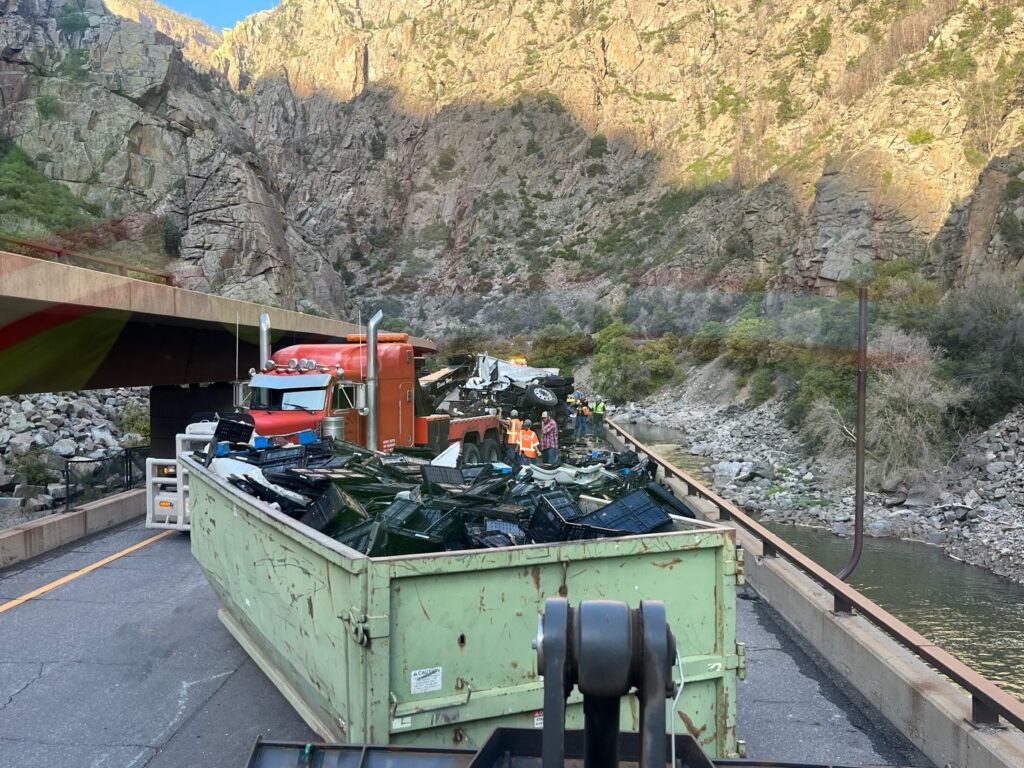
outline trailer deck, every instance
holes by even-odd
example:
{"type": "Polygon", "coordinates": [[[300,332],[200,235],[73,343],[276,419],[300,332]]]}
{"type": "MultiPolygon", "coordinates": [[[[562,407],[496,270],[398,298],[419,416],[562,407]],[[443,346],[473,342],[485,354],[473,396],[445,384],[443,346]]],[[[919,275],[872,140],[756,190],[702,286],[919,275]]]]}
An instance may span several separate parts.
{"type": "MultiPolygon", "coordinates": [[[[154,534],[137,522],[0,573],[0,768],[39,764],[62,766],[243,766],[257,734],[271,739],[316,740],[314,735],[217,620],[220,605],[192,557],[186,533],[154,534]],[[11,602],[57,582],[61,583],[23,602],[11,602]]],[[[870,705],[834,682],[838,676],[821,667],[791,639],[766,606],[758,600],[738,600],[738,636],[747,646],[747,679],[738,687],[739,731],[750,756],[803,762],[929,766],[928,760],[872,712],[870,705]]]]}

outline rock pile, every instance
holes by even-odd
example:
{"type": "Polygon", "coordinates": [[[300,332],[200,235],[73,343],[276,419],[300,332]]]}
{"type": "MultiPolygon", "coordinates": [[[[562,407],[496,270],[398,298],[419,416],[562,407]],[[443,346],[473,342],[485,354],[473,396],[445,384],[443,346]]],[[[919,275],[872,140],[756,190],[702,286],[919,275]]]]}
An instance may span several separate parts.
{"type": "Polygon", "coordinates": [[[122,418],[133,410],[138,413],[148,412],[148,389],[120,389],[72,393],[59,393],[9,397],[0,395],[0,529],[35,519],[63,503],[66,491],[61,475],[66,459],[101,459],[118,455],[124,446],[143,442],[139,433],[124,432],[122,418]]]}
{"type": "MultiPolygon", "coordinates": [[[[866,493],[865,514],[866,534],[917,540],[944,547],[950,555],[1024,583],[1024,408],[1019,408],[963,446],[945,470],[912,487],[889,494],[866,493]]],[[[781,405],[771,402],[749,410],[735,405],[703,405],[680,401],[678,393],[667,392],[635,405],[616,415],[626,421],[643,421],[683,430],[689,452],[708,458],[706,473],[717,491],[741,507],[771,521],[830,528],[837,536],[853,534],[853,487],[829,488],[819,481],[824,469],[802,451],[797,436],[784,424],[781,405]]]]}

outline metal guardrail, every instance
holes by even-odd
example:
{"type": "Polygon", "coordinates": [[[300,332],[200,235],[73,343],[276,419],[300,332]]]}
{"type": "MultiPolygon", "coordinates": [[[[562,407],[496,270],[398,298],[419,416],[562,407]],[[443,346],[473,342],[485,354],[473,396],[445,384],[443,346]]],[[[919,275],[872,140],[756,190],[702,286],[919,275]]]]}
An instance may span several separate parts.
{"type": "Polygon", "coordinates": [[[145,480],[146,460],[149,456],[150,445],[140,445],[125,448],[113,456],[96,459],[74,458],[65,461],[63,473],[64,491],[64,511],[68,511],[73,503],[85,503],[96,500],[105,496],[130,490],[145,480]]]}
{"type": "Polygon", "coordinates": [[[979,725],[999,725],[1000,717],[1024,732],[1024,703],[935,644],[782,539],[690,475],[657,455],[611,419],[606,419],[606,427],[634,446],[637,451],[645,454],[668,474],[685,485],[689,494],[715,504],[721,520],[733,522],[761,542],[763,557],[782,557],[833,595],[835,613],[848,613],[855,610],[908,650],[959,685],[972,697],[972,721],[979,725]]]}
{"type": "MultiPolygon", "coordinates": [[[[143,275],[153,280],[160,281],[167,285],[171,285],[172,279],[170,274],[136,266],[132,266],[122,263],[44,243],[22,239],[0,234],[0,242],[12,244],[22,248],[36,251],[55,256],[54,260],[60,263],[65,259],[76,259],[114,269],[119,275],[127,277],[129,272],[143,275]]],[[[27,252],[25,255],[36,258],[43,258],[27,252]]]]}

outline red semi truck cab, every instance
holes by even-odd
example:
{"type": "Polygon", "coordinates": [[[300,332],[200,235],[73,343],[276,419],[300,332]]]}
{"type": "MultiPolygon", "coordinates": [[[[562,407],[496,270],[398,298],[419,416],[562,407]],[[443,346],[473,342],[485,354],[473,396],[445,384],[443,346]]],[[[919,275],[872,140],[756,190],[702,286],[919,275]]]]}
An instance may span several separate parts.
{"type": "MultiPolygon", "coordinates": [[[[346,337],[345,343],[293,345],[273,353],[262,371],[252,371],[248,413],[254,418],[256,435],[288,438],[301,430],[311,429],[321,433],[324,417],[337,417],[343,426],[341,436],[347,441],[366,446],[369,432],[368,357],[370,348],[365,335],[355,334],[346,337]]],[[[475,453],[484,460],[497,460],[502,428],[497,416],[483,416],[453,420],[447,414],[417,413],[416,355],[427,351],[413,346],[407,334],[380,333],[377,337],[377,446],[369,446],[388,453],[397,447],[428,447],[440,452],[456,441],[475,447],[467,451],[467,460],[475,453]]]]}

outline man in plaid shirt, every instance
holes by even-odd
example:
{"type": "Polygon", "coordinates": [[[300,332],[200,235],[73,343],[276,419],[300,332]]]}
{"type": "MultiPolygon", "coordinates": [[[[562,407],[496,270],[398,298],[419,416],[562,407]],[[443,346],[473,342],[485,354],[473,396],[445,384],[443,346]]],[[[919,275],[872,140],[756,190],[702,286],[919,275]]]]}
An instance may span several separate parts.
{"type": "Polygon", "coordinates": [[[557,423],[546,410],[542,415],[540,443],[543,459],[546,464],[555,464],[558,460],[558,428],[557,423]]]}

